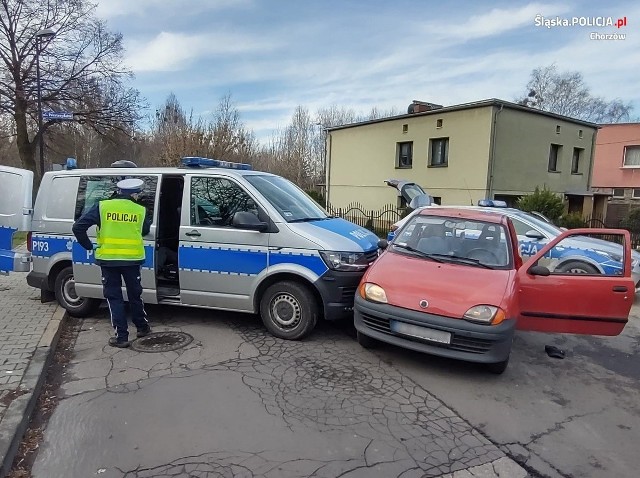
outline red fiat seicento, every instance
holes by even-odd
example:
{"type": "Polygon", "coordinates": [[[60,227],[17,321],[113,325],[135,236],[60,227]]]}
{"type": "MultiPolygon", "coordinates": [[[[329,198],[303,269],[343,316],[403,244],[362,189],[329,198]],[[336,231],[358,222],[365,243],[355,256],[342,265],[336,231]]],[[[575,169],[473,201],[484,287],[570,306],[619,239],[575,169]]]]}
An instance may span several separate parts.
{"type": "Polygon", "coordinates": [[[493,373],[501,373],[507,368],[515,330],[614,336],[620,334],[627,322],[635,291],[631,273],[630,235],[626,230],[603,229],[576,229],[567,231],[542,248],[524,265],[520,256],[515,229],[507,215],[441,207],[422,211],[414,216],[399,230],[391,243],[381,240],[382,254],[368,269],[361,282],[355,299],[354,318],[359,343],[368,349],[380,341],[431,354],[486,364],[493,373]],[[552,273],[554,260],[572,252],[569,237],[584,236],[603,238],[625,245],[619,271],[610,275],[563,272],[552,273]]]}

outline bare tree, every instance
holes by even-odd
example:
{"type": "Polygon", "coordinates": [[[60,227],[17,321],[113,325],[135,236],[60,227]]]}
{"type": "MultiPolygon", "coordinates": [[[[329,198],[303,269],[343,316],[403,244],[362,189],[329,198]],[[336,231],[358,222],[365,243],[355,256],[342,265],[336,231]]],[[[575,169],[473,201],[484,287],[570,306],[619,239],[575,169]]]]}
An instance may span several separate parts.
{"type": "Polygon", "coordinates": [[[582,74],[576,71],[570,72],[558,72],[555,65],[535,68],[526,87],[527,92],[515,101],[523,105],[595,123],[614,123],[628,121],[633,108],[631,103],[625,103],[619,99],[608,101],[601,97],[593,96],[584,81],[582,74]]]}
{"type": "Polygon", "coordinates": [[[251,162],[253,159],[258,148],[258,144],[252,132],[247,130],[241,121],[239,112],[233,102],[230,94],[226,94],[221,100],[214,114],[214,121],[212,126],[213,146],[213,156],[218,159],[241,162],[251,162]]]}
{"type": "Polygon", "coordinates": [[[131,129],[126,126],[138,120],[138,112],[142,104],[139,93],[125,84],[132,74],[122,65],[123,51],[121,35],[109,31],[104,22],[94,16],[95,5],[82,0],[0,0],[0,59],[6,67],[0,73],[0,111],[12,115],[15,125],[17,147],[22,166],[35,172],[38,181],[42,172],[36,169],[35,152],[40,138],[55,121],[46,121],[40,129],[37,124],[36,33],[49,28],[55,31],[55,38],[50,40],[40,55],[43,103],[48,108],[73,112],[76,120],[102,134],[114,129],[125,132],[131,129]]]}
{"type": "Polygon", "coordinates": [[[232,103],[230,94],[223,97],[210,120],[194,115],[192,110],[189,114],[183,109],[175,95],[171,94],[167,99],[165,105],[156,111],[152,131],[148,140],[149,150],[144,153],[146,164],[176,165],[183,156],[199,156],[237,162],[245,162],[252,163],[258,150],[258,144],[251,131],[247,130],[241,121],[239,113],[232,103]]]}

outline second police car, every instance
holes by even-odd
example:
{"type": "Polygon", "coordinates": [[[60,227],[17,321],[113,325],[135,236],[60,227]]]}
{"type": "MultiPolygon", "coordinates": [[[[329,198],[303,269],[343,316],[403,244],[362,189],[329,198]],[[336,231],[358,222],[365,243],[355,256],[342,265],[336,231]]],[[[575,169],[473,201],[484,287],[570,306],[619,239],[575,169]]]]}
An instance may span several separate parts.
{"type": "MultiPolygon", "coordinates": [[[[622,261],[623,250],[622,246],[614,242],[586,236],[575,236],[563,243],[563,247],[555,248],[549,252],[545,265],[553,271],[589,274],[621,274],[623,266],[622,261]]],[[[525,262],[551,241],[563,233],[563,229],[556,226],[538,214],[530,213],[514,208],[510,208],[502,201],[485,199],[478,202],[478,206],[446,206],[457,208],[499,213],[507,216],[511,219],[516,231],[520,253],[525,262]]],[[[409,200],[428,196],[417,184],[391,180],[386,183],[396,188],[409,200]]],[[[393,224],[386,240],[391,241],[414,214],[426,207],[438,207],[425,198],[418,203],[430,205],[419,206],[409,215],[393,224]]],[[[637,290],[640,286],[640,252],[632,249],[631,258],[631,273],[637,290]]]]}

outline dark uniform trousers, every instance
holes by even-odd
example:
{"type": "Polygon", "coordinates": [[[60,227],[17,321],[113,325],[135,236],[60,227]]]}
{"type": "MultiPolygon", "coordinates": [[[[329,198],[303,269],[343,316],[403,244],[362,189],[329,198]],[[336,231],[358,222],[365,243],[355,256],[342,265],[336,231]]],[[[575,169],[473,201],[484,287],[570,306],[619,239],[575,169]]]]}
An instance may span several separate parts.
{"type": "Polygon", "coordinates": [[[120,266],[101,266],[102,276],[103,292],[108,304],[110,312],[112,325],[116,331],[116,334],[119,341],[128,341],[128,331],[127,320],[121,286],[123,278],[126,287],[127,295],[130,308],[132,323],[140,330],[144,330],[149,327],[143,302],[141,296],[142,292],[141,277],[141,269],[140,265],[124,265],[120,266]]]}

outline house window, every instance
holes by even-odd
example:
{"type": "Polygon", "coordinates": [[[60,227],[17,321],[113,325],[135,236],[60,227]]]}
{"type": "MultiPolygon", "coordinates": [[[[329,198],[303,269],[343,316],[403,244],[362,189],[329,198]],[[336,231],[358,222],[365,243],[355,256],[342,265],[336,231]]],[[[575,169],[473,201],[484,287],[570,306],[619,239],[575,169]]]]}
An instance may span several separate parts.
{"type": "Polygon", "coordinates": [[[443,204],[442,203],[442,201],[441,197],[432,196],[433,203],[439,205],[443,204]]]}
{"type": "Polygon", "coordinates": [[[612,192],[612,196],[615,198],[624,198],[625,196],[625,189],[623,188],[613,188],[612,192]]]}
{"type": "Polygon", "coordinates": [[[430,139],[429,156],[428,167],[448,167],[448,160],[449,138],[437,138],[435,139],[430,139]]]}
{"type": "Polygon", "coordinates": [[[574,174],[581,174],[580,169],[580,165],[584,150],[583,148],[573,148],[572,164],[571,169],[571,173],[574,174]]]}
{"type": "Polygon", "coordinates": [[[561,126],[559,125],[557,125],[556,128],[556,134],[560,134],[561,130],[561,126]]]}
{"type": "Polygon", "coordinates": [[[403,124],[402,127],[402,131],[403,133],[407,133],[408,131],[408,124],[403,124]]]}
{"type": "Polygon", "coordinates": [[[628,167],[640,167],[640,145],[632,145],[624,147],[624,155],[623,166],[628,167]]]}
{"type": "Polygon", "coordinates": [[[640,189],[633,189],[632,197],[635,199],[640,199],[640,189]]]}
{"type": "Polygon", "coordinates": [[[436,126],[438,128],[442,128],[443,124],[443,120],[441,119],[437,119],[436,126]]]}
{"type": "Polygon", "coordinates": [[[413,142],[403,142],[397,143],[396,164],[397,168],[412,168],[412,158],[413,142]]]}
{"type": "Polygon", "coordinates": [[[562,146],[557,144],[551,144],[550,146],[548,166],[548,171],[553,172],[559,172],[557,166],[558,168],[558,159],[561,155],[562,146]]]}
{"type": "Polygon", "coordinates": [[[581,140],[583,137],[583,130],[579,130],[578,132],[578,136],[581,140]]]}

